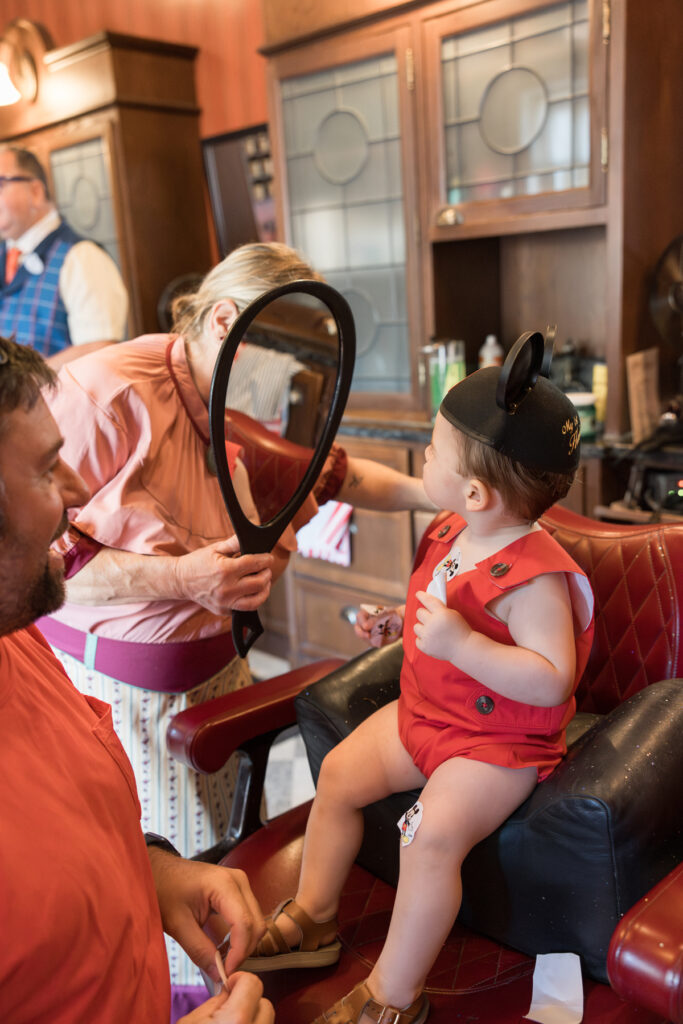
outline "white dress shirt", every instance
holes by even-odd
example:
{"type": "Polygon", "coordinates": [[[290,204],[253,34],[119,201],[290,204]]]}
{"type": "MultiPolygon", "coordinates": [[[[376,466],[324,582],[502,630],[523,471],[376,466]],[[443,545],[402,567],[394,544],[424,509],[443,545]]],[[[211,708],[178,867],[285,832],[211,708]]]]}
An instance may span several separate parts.
{"type": "MultiPolygon", "coordinates": [[[[128,295],[119,271],[111,257],[98,245],[92,241],[84,240],[73,245],[66,255],[59,277],[59,293],[67,312],[69,332],[73,346],[100,341],[123,340],[127,333],[128,295]]],[[[53,209],[16,240],[6,240],[7,248],[16,247],[21,251],[20,265],[24,265],[29,273],[42,273],[39,259],[33,255],[38,245],[60,225],[61,218],[57,210],[53,209]]]]}

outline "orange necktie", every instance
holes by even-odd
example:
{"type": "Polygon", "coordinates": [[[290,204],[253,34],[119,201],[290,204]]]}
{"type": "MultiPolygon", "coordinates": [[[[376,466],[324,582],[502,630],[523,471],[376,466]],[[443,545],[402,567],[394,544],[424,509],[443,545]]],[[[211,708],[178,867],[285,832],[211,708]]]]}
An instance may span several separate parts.
{"type": "Polygon", "coordinates": [[[8,284],[12,281],[17,271],[21,254],[21,250],[13,247],[8,249],[6,252],[5,267],[5,283],[8,284]]]}

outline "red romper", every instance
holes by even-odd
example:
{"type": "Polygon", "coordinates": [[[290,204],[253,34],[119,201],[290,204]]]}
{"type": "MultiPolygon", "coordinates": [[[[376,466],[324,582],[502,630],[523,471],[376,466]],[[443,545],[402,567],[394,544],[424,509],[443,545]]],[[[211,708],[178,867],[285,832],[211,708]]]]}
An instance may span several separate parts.
{"type": "Polygon", "coordinates": [[[593,634],[593,598],[587,578],[568,554],[545,530],[534,530],[476,565],[474,569],[453,577],[447,585],[447,605],[461,612],[471,627],[501,643],[515,645],[506,625],[485,611],[491,600],[547,571],[566,573],[574,619],[576,650],[576,673],[571,698],[556,707],[540,707],[512,700],[481,684],[448,661],[433,658],[417,649],[413,627],[419,605],[415,593],[427,590],[434,571],[466,524],[462,518],[454,514],[432,531],[426,556],[411,576],[403,632],[404,650],[398,714],[399,736],[417,766],[427,778],[444,760],[458,756],[514,768],[536,766],[540,782],[552,771],[566,751],[565,729],[575,712],[575,692],[590,653],[593,634]]]}

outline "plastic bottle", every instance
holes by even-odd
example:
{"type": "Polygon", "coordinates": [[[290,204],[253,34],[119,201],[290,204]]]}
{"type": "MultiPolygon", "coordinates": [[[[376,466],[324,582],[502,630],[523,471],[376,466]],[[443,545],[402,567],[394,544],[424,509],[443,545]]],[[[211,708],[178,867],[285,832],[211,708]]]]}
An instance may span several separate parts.
{"type": "Polygon", "coordinates": [[[457,340],[448,341],[447,351],[448,353],[447,368],[444,393],[448,392],[451,388],[463,380],[466,375],[465,358],[465,341],[457,340]]]}
{"type": "Polygon", "coordinates": [[[504,351],[494,334],[490,334],[486,336],[484,344],[480,347],[478,355],[478,365],[480,369],[489,366],[502,366],[504,357],[504,351]]]}

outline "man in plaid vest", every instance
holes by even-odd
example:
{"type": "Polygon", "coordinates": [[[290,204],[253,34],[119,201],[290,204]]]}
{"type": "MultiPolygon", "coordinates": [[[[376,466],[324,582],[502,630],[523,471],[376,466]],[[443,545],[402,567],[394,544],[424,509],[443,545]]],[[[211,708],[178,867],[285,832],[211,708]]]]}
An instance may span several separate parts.
{"type": "Polygon", "coordinates": [[[31,152],[17,147],[3,147],[0,151],[0,332],[38,350],[55,369],[76,357],[125,337],[128,303],[126,290],[115,262],[100,246],[77,235],[61,218],[51,198],[44,168],[31,152]]]}

